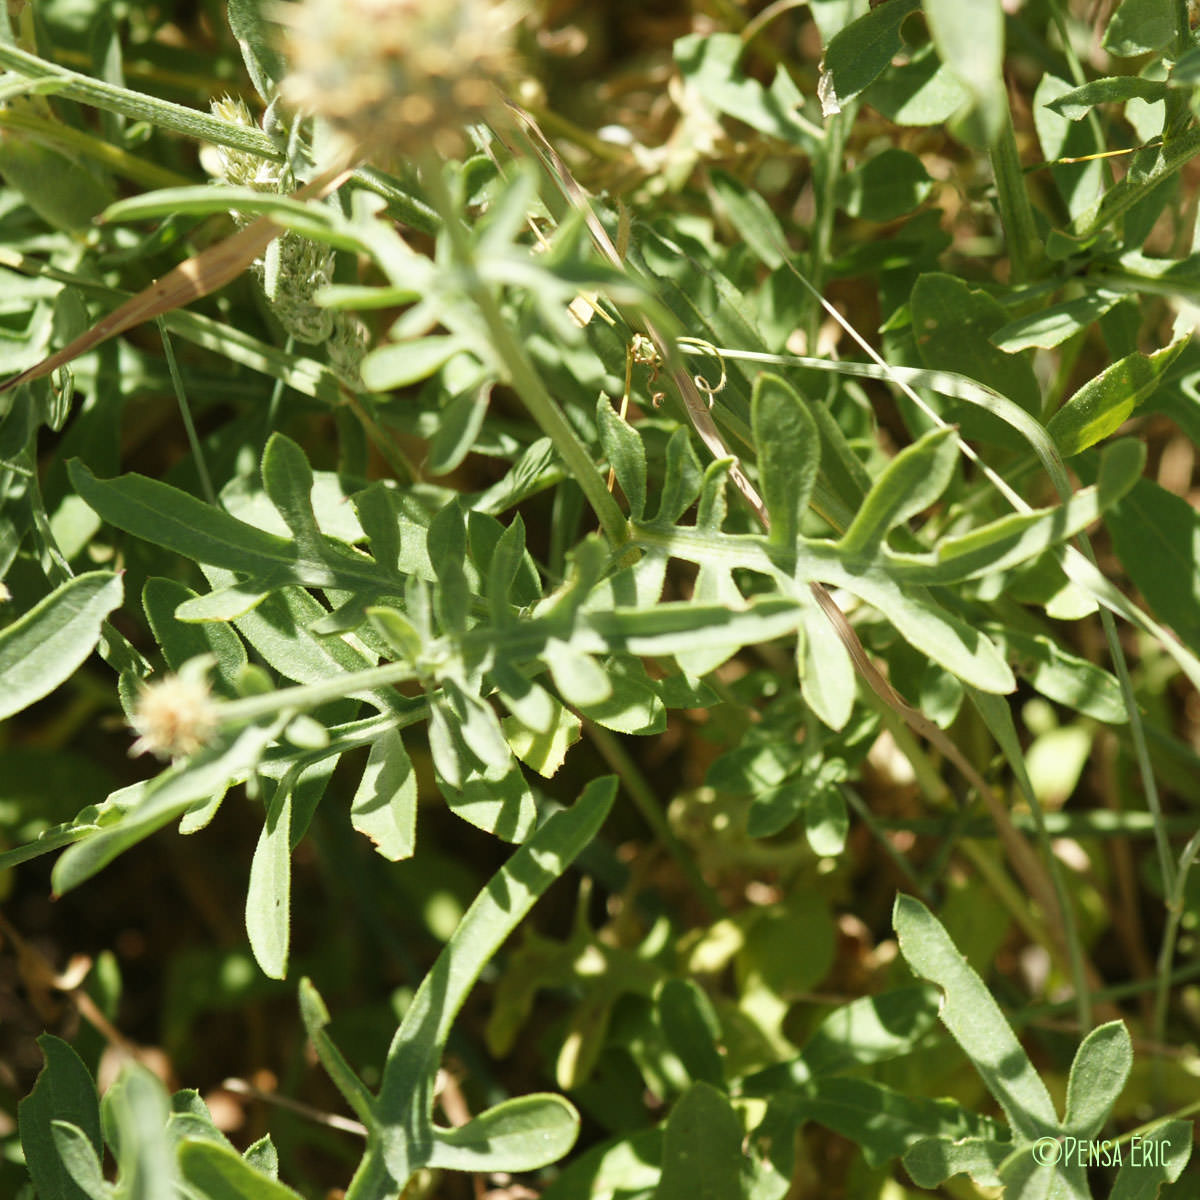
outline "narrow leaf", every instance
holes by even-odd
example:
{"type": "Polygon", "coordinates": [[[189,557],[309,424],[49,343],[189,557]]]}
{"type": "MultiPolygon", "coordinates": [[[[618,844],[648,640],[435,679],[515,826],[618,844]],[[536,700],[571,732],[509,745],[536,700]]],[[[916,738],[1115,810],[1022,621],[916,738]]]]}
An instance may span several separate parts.
{"type": "MultiPolygon", "coordinates": [[[[591,781],[572,807],[554,814],[520,846],[472,904],[410,1004],[389,1050],[379,1101],[379,1116],[395,1129],[408,1128],[414,1106],[425,1109],[427,1120],[433,1102],[432,1081],[451,1025],[483,967],[548,886],[561,875],[597,833],[611,807],[617,787],[613,776],[591,781]]],[[[415,1166],[405,1147],[398,1147],[402,1176],[415,1166]]],[[[392,1156],[385,1144],[385,1156],[392,1156]]]]}
{"type": "Polygon", "coordinates": [[[677,1101],[667,1120],[662,1155],[662,1175],[654,1200],[728,1200],[741,1195],[742,1128],[728,1098],[716,1088],[706,1082],[695,1082],[677,1101]]]}
{"type": "Polygon", "coordinates": [[[0,632],[0,721],[46,696],[74,673],[97,645],[105,617],[122,603],[123,591],[121,577],[111,572],[97,571],[71,578],[0,632]]]}
{"type": "Polygon", "coordinates": [[[819,468],[820,442],[817,427],[804,402],[792,387],[779,376],[764,373],[755,381],[751,403],[751,413],[763,496],[771,521],[770,539],[774,544],[789,548],[795,545],[819,468]]]}
{"type": "Polygon", "coordinates": [[[292,795],[290,781],[286,780],[276,787],[251,863],[245,909],[245,923],[251,947],[260,967],[268,977],[278,979],[286,978],[290,930],[291,834],[292,795]]]}
{"type": "Polygon", "coordinates": [[[1191,1158],[1194,1128],[1190,1120],[1174,1119],[1162,1122],[1146,1134],[1134,1136],[1129,1147],[1128,1157],[1122,1166],[1108,1200],[1156,1200],[1162,1183],[1177,1181],[1191,1158]]]}
{"type": "Polygon", "coordinates": [[[386,392],[411,385],[425,379],[439,371],[452,357],[467,348],[467,343],[459,337],[435,335],[396,344],[386,345],[374,350],[365,357],[361,365],[361,375],[364,383],[373,392],[386,392]]]}
{"type": "Polygon", "coordinates": [[[640,436],[613,408],[610,399],[602,393],[597,404],[597,422],[604,453],[628,502],[631,520],[641,520],[645,509],[647,468],[645,449],[640,436]]]}
{"type": "Polygon", "coordinates": [[[233,1149],[213,1142],[192,1140],[183,1142],[178,1153],[178,1161],[183,1179],[208,1200],[301,1200],[297,1192],[258,1171],[233,1149]]]}
{"type": "Polygon", "coordinates": [[[1098,1137],[1129,1077],[1133,1061],[1132,1041],[1122,1021],[1112,1021],[1091,1031],[1079,1046],[1069,1074],[1064,1125],[1081,1139],[1098,1137]]]}
{"type": "Polygon", "coordinates": [[[1137,97],[1150,103],[1164,99],[1167,93],[1167,84],[1165,80],[1152,80],[1137,76],[1117,76],[1097,79],[1063,94],[1048,102],[1047,106],[1073,122],[1085,117],[1092,108],[1099,104],[1121,102],[1137,97]]]}
{"type": "Polygon", "coordinates": [[[1170,44],[1176,36],[1175,7],[1173,0],[1123,0],[1107,25],[1102,42],[1105,49],[1120,57],[1135,57],[1148,52],[1158,50],[1170,44]]]}
{"type": "Polygon", "coordinates": [[[1111,365],[1073,394],[1048,422],[1047,428],[1063,457],[1073,456],[1113,433],[1161,384],[1163,375],[1190,341],[1190,337],[1180,339],[1149,355],[1134,353],[1111,365]]]}
{"type": "Polygon", "coordinates": [[[902,46],[901,27],[908,16],[920,8],[920,0],[889,0],[851,23],[834,36],[826,48],[823,63],[823,71],[829,78],[832,92],[839,106],[852,99],[887,69],[902,46]]]}
{"type": "Polygon", "coordinates": [[[86,1200],[86,1193],[71,1177],[58,1151],[52,1125],[56,1121],[68,1122],[81,1130],[96,1155],[101,1152],[101,1125],[95,1084],[82,1060],[69,1044],[50,1034],[42,1034],[37,1040],[45,1062],[32,1091],[17,1106],[19,1133],[27,1167],[38,1194],[44,1200],[86,1200]]]}
{"type": "Polygon", "coordinates": [[[410,857],[414,851],[417,802],[417,785],[412,766],[399,733],[390,729],[372,744],[367,763],[351,804],[351,821],[355,830],[369,838],[382,856],[390,861],[398,861],[410,857]]]}
{"type": "Polygon", "coordinates": [[[1116,292],[1096,291],[1075,299],[1044,308],[1006,324],[991,334],[989,339],[998,349],[1011,354],[1035,347],[1049,349],[1059,345],[1097,320],[1112,308],[1122,298],[1116,292]]]}
{"type": "Polygon", "coordinates": [[[938,985],[945,994],[940,1016],[1003,1110],[1015,1134],[1028,1142],[1058,1130],[1057,1115],[1047,1090],[984,983],[957,950],[942,925],[919,900],[901,893],[896,900],[893,918],[903,956],[917,975],[938,985]]]}
{"type": "Polygon", "coordinates": [[[466,1124],[453,1129],[437,1129],[427,1165],[436,1168],[467,1171],[533,1171],[557,1161],[569,1152],[578,1137],[580,1118],[574,1107],[562,1096],[536,1093],[512,1098],[484,1111],[466,1124]]]}
{"type": "Polygon", "coordinates": [[[887,466],[871,490],[839,544],[840,549],[845,555],[869,557],[875,552],[891,530],[931,505],[948,486],[957,461],[958,449],[955,430],[952,426],[932,430],[915,443],[899,453],[887,466]]]}

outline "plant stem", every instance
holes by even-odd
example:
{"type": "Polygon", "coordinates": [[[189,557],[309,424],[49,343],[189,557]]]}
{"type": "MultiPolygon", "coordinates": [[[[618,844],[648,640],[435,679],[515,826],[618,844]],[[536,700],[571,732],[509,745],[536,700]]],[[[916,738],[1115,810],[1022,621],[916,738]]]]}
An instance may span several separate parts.
{"type": "Polygon", "coordinates": [[[456,265],[460,268],[466,289],[487,326],[493,349],[508,374],[510,383],[543,433],[549,437],[570,472],[587,497],[607,537],[614,547],[623,545],[628,539],[628,524],[619,506],[609,492],[593,458],[550,395],[502,312],[493,293],[476,269],[472,245],[456,211],[442,172],[442,163],[431,155],[424,163],[423,176],[432,200],[442,219],[456,265]]]}
{"type": "MultiPolygon", "coordinates": [[[[1188,874],[1200,850],[1200,831],[1192,836],[1180,857],[1179,868],[1172,887],[1166,890],[1167,902],[1167,916],[1159,954],[1152,1029],[1152,1039],[1161,1045],[1165,1040],[1167,1009],[1171,978],[1171,970],[1179,928],[1184,914],[1185,891],[1188,874]]],[[[1155,1092],[1162,1093],[1162,1077],[1161,1061],[1156,1058],[1153,1075],[1155,1092]]]]}
{"type": "Polygon", "coordinates": [[[167,328],[163,316],[158,315],[156,322],[163,345],[166,360],[186,434],[195,464],[201,487],[207,502],[215,507],[217,498],[205,461],[167,328]]]}
{"type": "Polygon", "coordinates": [[[1041,247],[1019,157],[1010,110],[1006,109],[1006,116],[1000,133],[989,152],[996,184],[998,205],[1008,247],[1010,266],[1010,284],[1021,284],[1029,278],[1032,269],[1041,257],[1041,247]]]}

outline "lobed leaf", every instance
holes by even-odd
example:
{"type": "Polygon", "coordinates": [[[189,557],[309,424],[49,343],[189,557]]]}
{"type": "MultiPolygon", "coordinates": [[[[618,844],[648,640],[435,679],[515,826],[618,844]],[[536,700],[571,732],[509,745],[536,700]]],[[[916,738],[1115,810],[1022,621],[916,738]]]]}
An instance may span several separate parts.
{"type": "Polygon", "coordinates": [[[1004,1111],[1015,1136],[1024,1142],[1058,1132],[1058,1119],[1048,1092],[983,981],[960,955],[941,923],[919,900],[901,893],[897,898],[893,917],[902,955],[916,974],[940,986],[944,995],[941,1018],[1004,1111]]]}

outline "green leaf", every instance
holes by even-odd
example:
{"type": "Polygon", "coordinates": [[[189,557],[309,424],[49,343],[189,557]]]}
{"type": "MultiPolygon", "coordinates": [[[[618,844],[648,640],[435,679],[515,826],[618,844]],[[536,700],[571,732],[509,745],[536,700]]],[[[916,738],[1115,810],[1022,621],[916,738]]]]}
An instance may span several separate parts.
{"type": "Polygon", "coordinates": [[[925,51],[915,53],[909,62],[900,66],[892,65],[870,86],[863,98],[865,102],[896,124],[904,126],[922,126],[942,124],[969,101],[969,95],[953,74],[938,58],[930,45],[925,51]]]}
{"type": "Polygon", "coordinates": [[[1189,342],[1189,337],[1179,339],[1148,356],[1136,352],[1111,365],[1075,392],[1051,418],[1046,427],[1063,457],[1071,457],[1113,433],[1160,385],[1164,374],[1189,342]]]}
{"type": "Polygon", "coordinates": [[[801,1087],[770,1098],[767,1115],[752,1136],[755,1140],[770,1139],[773,1157],[778,1165],[791,1165],[791,1145],[797,1125],[807,1120],[816,1121],[858,1144],[868,1164],[877,1167],[900,1156],[927,1137],[944,1133],[957,1139],[992,1131],[990,1123],[952,1102],[905,1094],[869,1080],[834,1076],[819,1076],[801,1087]]]}
{"type": "Polygon", "coordinates": [[[710,180],[715,194],[739,237],[744,240],[762,262],[773,270],[784,263],[787,241],[783,229],[766,200],[757,192],[745,186],[742,182],[726,172],[714,168],[710,172],[710,180]]]}
{"type": "Polygon", "coordinates": [[[659,506],[654,519],[655,524],[674,523],[698,497],[702,485],[703,473],[693,448],[688,430],[682,427],[675,430],[668,441],[666,452],[666,465],[659,506]]]}
{"type": "Polygon", "coordinates": [[[1118,76],[1096,79],[1060,95],[1047,103],[1048,107],[1070,120],[1077,121],[1083,119],[1094,106],[1105,103],[1122,102],[1136,97],[1149,102],[1159,101],[1165,98],[1167,91],[1167,81],[1147,79],[1140,76],[1118,76]]]}
{"type": "Polygon", "coordinates": [[[891,221],[918,208],[930,194],[933,183],[920,159],[909,152],[894,148],[889,148],[873,156],[860,166],[838,177],[836,195],[839,206],[852,217],[878,222],[891,221]]]}
{"type": "Polygon", "coordinates": [[[552,638],[543,647],[543,655],[556,688],[567,702],[581,708],[594,708],[606,702],[613,694],[613,685],[608,673],[599,666],[592,657],[577,650],[567,642],[552,638]]]}
{"type": "MultiPolygon", "coordinates": [[[[972,289],[962,279],[942,273],[927,273],[918,279],[911,296],[913,329],[921,359],[928,366],[956,372],[982,382],[1018,405],[1028,413],[1038,413],[1041,405],[1040,389],[1029,362],[998,350],[988,339],[1007,322],[1007,314],[997,301],[983,291],[972,289]]],[[[965,435],[972,436],[972,424],[982,424],[980,415],[967,413],[962,420],[965,435]]]]}
{"type": "Polygon", "coordinates": [[[351,822],[354,829],[371,840],[379,854],[393,862],[409,858],[414,851],[417,804],[418,799],[416,779],[400,734],[395,730],[389,730],[372,743],[366,767],[356,790],[351,807],[351,822]]]}
{"type": "Polygon", "coordinates": [[[379,1121],[389,1131],[379,1150],[388,1169],[403,1187],[411,1172],[427,1161],[431,1150],[425,1130],[431,1120],[434,1076],[453,1022],[470,989],[490,958],[526,915],[539,895],[567,870],[568,866],[597,833],[612,806],[617,780],[607,777],[590,782],[572,808],[555,813],[516,851],[471,905],[411,1002],[389,1048],[377,1109],[379,1121]],[[422,1140],[414,1144],[409,1133],[415,1121],[422,1140]]]}
{"type": "Polygon", "coordinates": [[[673,1107],[666,1123],[662,1154],[662,1175],[654,1195],[656,1200],[728,1200],[741,1196],[742,1127],[726,1095],[711,1085],[702,1081],[693,1083],[673,1107]]]}
{"type": "Polygon", "coordinates": [[[818,430],[803,400],[789,384],[779,376],[763,373],[755,381],[750,406],[763,497],[771,520],[770,539],[773,544],[789,548],[795,545],[819,469],[820,445],[818,430]]]}
{"type": "Polygon", "coordinates": [[[958,1139],[948,1134],[915,1142],[903,1155],[904,1167],[918,1186],[925,1188],[936,1188],[956,1174],[966,1173],[980,1186],[997,1188],[1001,1186],[1000,1167],[1012,1152],[1012,1144],[978,1137],[958,1139]]]}
{"type": "Polygon", "coordinates": [[[169,1099],[161,1082],[147,1068],[128,1060],[116,1081],[105,1094],[102,1106],[102,1122],[105,1140],[113,1151],[118,1165],[118,1195],[121,1200],[155,1200],[174,1195],[177,1174],[173,1149],[167,1135],[170,1107],[169,1099]]]}
{"type": "Polygon", "coordinates": [[[265,492],[304,554],[318,556],[323,540],[315,515],[312,498],[314,476],[306,455],[298,444],[278,431],[270,437],[263,452],[261,472],[265,492]]]}
{"type": "Polygon", "coordinates": [[[1145,478],[1107,515],[1106,522],[1117,557],[1154,612],[1195,652],[1200,654],[1200,516],[1190,503],[1145,478]]]}
{"type": "Polygon", "coordinates": [[[808,592],[799,592],[802,606],[802,627],[797,642],[797,666],[804,700],[823,723],[836,731],[843,729],[850,718],[857,691],[857,676],[848,650],[840,638],[833,636],[828,619],[808,592]]]}
{"type": "Polygon", "coordinates": [[[1104,150],[1107,146],[1100,144],[1091,122],[1074,123],[1061,116],[1048,107],[1054,99],[1073,90],[1068,82],[1047,72],[1042,78],[1033,96],[1033,116],[1043,158],[1052,164],[1050,171],[1056,187],[1066,204],[1073,221],[1098,201],[1106,182],[1104,161],[1093,157],[1088,161],[1066,163],[1055,161],[1063,158],[1080,159],[1104,150]]]}
{"type": "Polygon", "coordinates": [[[575,703],[584,716],[607,728],[622,733],[646,735],[661,733],[667,726],[666,710],[653,685],[636,659],[619,657],[609,660],[604,671],[610,691],[606,698],[596,703],[575,703]]]}
{"type": "Polygon", "coordinates": [[[37,1040],[45,1061],[32,1090],[17,1106],[20,1139],[30,1177],[41,1200],[86,1200],[86,1193],[70,1176],[57,1148],[52,1126],[53,1121],[66,1121],[81,1130],[96,1156],[102,1152],[100,1116],[95,1084],[82,1060],[69,1044],[50,1034],[42,1034],[37,1040]]]}
{"type": "Polygon", "coordinates": [[[743,49],[740,36],[730,33],[716,33],[711,35],[689,34],[677,39],[674,44],[673,55],[683,77],[710,108],[740,120],[761,132],[788,143],[806,145],[809,140],[809,130],[790,115],[800,107],[802,98],[781,66],[769,90],[753,79],[747,78],[737,65],[743,49]]]}
{"type": "Polygon", "coordinates": [[[189,659],[210,653],[216,659],[215,674],[229,696],[236,694],[236,680],[249,661],[244,645],[234,630],[224,622],[185,623],[176,618],[175,611],[182,604],[197,598],[197,593],[175,581],[152,576],[143,587],[142,602],[148,620],[169,667],[175,672],[189,659]]]}
{"type": "Polygon", "coordinates": [[[862,1066],[885,1061],[911,1053],[936,1023],[939,1001],[937,989],[923,985],[911,985],[852,1001],[837,1008],[823,1019],[810,1036],[798,1058],[771,1066],[746,1077],[742,1083],[742,1095],[769,1097],[817,1076],[838,1074],[862,1066]]]}
{"type": "Polygon", "coordinates": [[[942,427],[930,431],[919,440],[896,455],[878,478],[838,545],[846,556],[869,558],[875,554],[890,531],[933,504],[949,484],[957,463],[958,447],[954,427],[942,427]]]}
{"type": "Polygon", "coordinates": [[[836,786],[828,785],[815,787],[805,806],[804,813],[806,838],[812,851],[819,856],[837,857],[843,852],[849,829],[849,818],[844,798],[836,786]]]}
{"type": "Polygon", "coordinates": [[[549,728],[539,731],[529,728],[516,715],[503,719],[502,724],[509,746],[518,757],[545,778],[552,777],[562,764],[569,749],[581,737],[581,721],[546,693],[539,689],[554,708],[554,715],[549,728]]]}
{"type": "Polygon", "coordinates": [[[456,498],[442,508],[430,522],[428,533],[428,548],[438,582],[436,597],[438,615],[445,633],[460,634],[466,631],[472,596],[464,567],[467,556],[467,542],[465,516],[461,502],[456,498]]]}
{"type": "Polygon", "coordinates": [[[233,782],[243,780],[258,762],[264,749],[275,737],[275,727],[248,726],[231,740],[223,740],[185,762],[167,769],[149,784],[136,807],[124,813],[116,824],[106,824],[85,839],[68,848],[55,864],[51,878],[56,894],[63,894],[85,881],[123,852],[183,813],[194,803],[223,793],[233,782]]]}
{"type": "Polygon", "coordinates": [[[1093,1138],[1099,1135],[1128,1079],[1133,1063],[1132,1041],[1122,1021],[1112,1021],[1091,1031],[1079,1046],[1069,1074],[1064,1125],[1081,1139],[1093,1138]]]}
{"type": "Polygon", "coordinates": [[[288,539],[266,533],[169,485],[132,473],[109,480],[99,480],[77,458],[67,465],[74,489],[101,517],[121,529],[165,547],[191,559],[251,575],[260,575],[269,564],[291,567],[295,560],[294,548],[288,539]]]}
{"type": "Polygon", "coordinates": [[[480,1172],[491,1171],[517,1172],[537,1170],[558,1160],[568,1153],[576,1141],[580,1124],[579,1114],[563,1096],[535,1093],[512,1098],[484,1111],[464,1125],[451,1129],[436,1128],[427,1166],[435,1168],[480,1172]]]}
{"type": "Polygon", "coordinates": [[[375,1109],[374,1100],[369,1091],[346,1061],[325,1030],[330,1022],[329,1012],[321,996],[308,978],[302,978],[299,987],[299,1005],[306,1032],[324,1068],[355,1114],[370,1129],[374,1124],[375,1109]]]}
{"type": "Polygon", "coordinates": [[[652,1200],[660,1175],[659,1165],[663,1132],[662,1127],[653,1127],[602,1142],[572,1159],[542,1193],[542,1200],[578,1200],[582,1197],[608,1197],[632,1200],[652,1200]]]}
{"type": "Polygon", "coordinates": [[[1027,680],[1041,695],[1109,725],[1124,724],[1128,718],[1118,682],[1112,674],[1080,657],[1065,651],[1045,635],[1031,635],[994,623],[985,623],[982,628],[1003,650],[1018,676],[1027,680]]]}
{"type": "Polygon", "coordinates": [[[276,85],[287,73],[286,65],[274,46],[271,30],[263,18],[264,12],[257,0],[229,0],[227,11],[230,28],[238,42],[247,70],[256,90],[265,103],[270,103],[275,97],[276,85]]]}
{"type": "Polygon", "coordinates": [[[724,1065],[718,1046],[721,1036],[720,1022],[710,1000],[694,980],[673,978],[664,982],[656,997],[659,1022],[673,1051],[678,1055],[693,1082],[704,1082],[719,1088],[724,1088],[724,1065]]]}
{"type": "Polygon", "coordinates": [[[208,1200],[300,1200],[298,1193],[261,1173],[231,1148],[209,1141],[188,1140],[181,1145],[178,1152],[178,1162],[183,1179],[208,1200]]]}
{"type": "Polygon", "coordinates": [[[1176,174],[1200,152],[1200,128],[1190,128],[1162,144],[1145,147],[1135,155],[1127,173],[1120,181],[1108,188],[1094,204],[1075,215],[1069,235],[1071,252],[1087,247],[1101,230],[1114,223],[1176,174]]]}
{"type": "Polygon", "coordinates": [[[406,661],[415,665],[423,660],[425,644],[420,634],[406,616],[395,609],[384,606],[370,606],[366,611],[371,628],[376,632],[399,661],[406,661]]]}
{"type": "Polygon", "coordinates": [[[1059,345],[1097,320],[1112,308],[1121,298],[1117,292],[1095,291],[1079,298],[1044,308],[1008,323],[991,334],[989,340],[999,349],[1010,354],[1035,347],[1049,349],[1059,345]]]}
{"type": "Polygon", "coordinates": [[[490,382],[481,386],[469,388],[453,398],[440,412],[436,431],[430,442],[425,464],[429,473],[436,476],[448,473],[459,466],[476,441],[488,412],[492,386],[490,382]]]}
{"type": "Polygon", "coordinates": [[[824,57],[824,72],[830,81],[828,85],[838,105],[844,104],[860,93],[885,71],[902,47],[901,28],[906,18],[920,7],[920,0],[888,0],[842,29],[827,45],[824,57]]]}
{"type": "Polygon", "coordinates": [[[525,560],[525,528],[521,516],[517,513],[497,540],[488,558],[487,573],[487,595],[490,615],[494,625],[500,627],[512,621],[510,608],[512,592],[525,560]]]}
{"type": "Polygon", "coordinates": [[[614,409],[608,396],[601,393],[597,406],[597,424],[604,453],[628,502],[630,518],[639,521],[644,514],[646,499],[646,481],[647,467],[645,449],[640,436],[614,409]]]}
{"type": "Polygon", "coordinates": [[[834,1074],[857,1066],[884,1061],[910,1053],[935,1024],[939,1005],[936,992],[930,987],[917,985],[898,988],[873,996],[866,996],[841,1006],[824,1018],[804,1044],[802,1058],[812,1075],[834,1074]]]}
{"type": "Polygon", "coordinates": [[[1058,1132],[1058,1119],[1048,1092],[983,981],[960,955],[942,925],[919,900],[901,893],[896,900],[893,918],[902,954],[915,974],[936,984],[945,994],[940,1016],[1003,1110],[1015,1135],[1025,1142],[1058,1132]]]}
{"type": "Polygon", "coordinates": [[[291,835],[292,791],[290,779],[286,779],[276,787],[251,863],[245,909],[245,922],[250,944],[260,968],[269,978],[282,979],[286,977],[290,929],[291,835]]]}
{"type": "Polygon", "coordinates": [[[439,784],[450,808],[456,815],[494,836],[510,842],[523,842],[536,824],[537,810],[533,794],[515,757],[509,754],[506,763],[487,766],[483,771],[472,769],[456,788],[439,779],[439,784]]]}
{"type": "Polygon", "coordinates": [[[990,146],[995,141],[1008,117],[1008,102],[1002,74],[1005,48],[1004,11],[1000,0],[923,0],[923,7],[932,39],[943,62],[963,85],[971,96],[973,109],[981,119],[985,139],[990,146]]]}
{"type": "Polygon", "coordinates": [[[437,372],[455,355],[470,348],[466,340],[455,335],[433,335],[397,344],[384,345],[372,351],[363,359],[360,370],[364,384],[373,392],[385,392],[409,386],[428,378],[437,372]]]}
{"type": "Polygon", "coordinates": [[[0,632],[0,721],[42,699],[72,675],[97,646],[105,617],[122,603],[123,591],[121,577],[111,572],[97,571],[71,578],[0,632]]]}
{"type": "Polygon", "coordinates": [[[1172,0],[1124,0],[1109,21],[1102,40],[1103,47],[1117,57],[1133,57],[1168,46],[1176,37],[1175,6],[1172,0]]]}
{"type": "Polygon", "coordinates": [[[470,752],[485,766],[506,769],[511,760],[511,754],[497,715],[488,701],[470,691],[456,679],[448,677],[442,680],[442,690],[446,705],[457,720],[457,732],[470,752]]]}
{"type": "Polygon", "coordinates": [[[1177,1181],[1191,1158],[1194,1127],[1190,1120],[1172,1119],[1161,1123],[1145,1134],[1135,1135],[1128,1148],[1126,1159],[1119,1172],[1109,1200],[1156,1200],[1162,1183],[1177,1181]]]}
{"type": "Polygon", "coordinates": [[[61,1120],[54,1120],[51,1125],[54,1144],[63,1166],[72,1181],[92,1200],[111,1200],[115,1190],[113,1186],[105,1180],[99,1156],[93,1144],[78,1126],[61,1120]]]}

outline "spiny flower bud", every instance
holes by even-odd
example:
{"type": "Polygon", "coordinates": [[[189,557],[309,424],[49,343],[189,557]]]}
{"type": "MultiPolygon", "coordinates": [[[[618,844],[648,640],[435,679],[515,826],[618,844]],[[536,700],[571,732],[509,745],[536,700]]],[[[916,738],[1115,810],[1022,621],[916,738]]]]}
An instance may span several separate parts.
{"type": "MultiPolygon", "coordinates": [[[[283,163],[263,158],[252,152],[218,144],[215,148],[219,159],[222,177],[230,183],[268,193],[277,193],[285,190],[283,163]]],[[[240,98],[225,96],[211,101],[210,105],[213,115],[223,120],[245,127],[254,127],[255,123],[248,107],[240,98]]]]}
{"type": "Polygon", "coordinates": [[[129,724],[138,737],[130,749],[131,757],[150,752],[160,759],[184,757],[195,753],[207,743],[218,726],[217,708],[204,678],[194,673],[168,675],[159,681],[143,685],[129,724]]]}
{"type": "Polygon", "coordinates": [[[495,0],[304,0],[278,13],[288,32],[285,49],[292,71],[281,87],[285,101],[324,117],[356,144],[377,148],[402,158],[431,148],[449,157],[461,153],[465,145],[462,126],[485,119],[496,103],[496,89],[510,69],[513,13],[495,0]]]}
{"type": "MultiPolygon", "coordinates": [[[[291,231],[283,231],[265,257],[255,260],[254,268],[275,314],[286,332],[304,344],[320,344],[328,339],[333,327],[333,314],[312,302],[315,292],[331,283],[334,261],[332,250],[291,231]]],[[[222,178],[230,183],[267,193],[283,194],[293,185],[285,164],[272,161],[251,153],[226,146],[217,146],[222,178]]],[[[240,125],[249,126],[254,123],[249,110],[241,99],[225,97],[211,103],[213,115],[240,125]]],[[[248,218],[234,213],[235,222],[244,227],[248,218]]]]}

